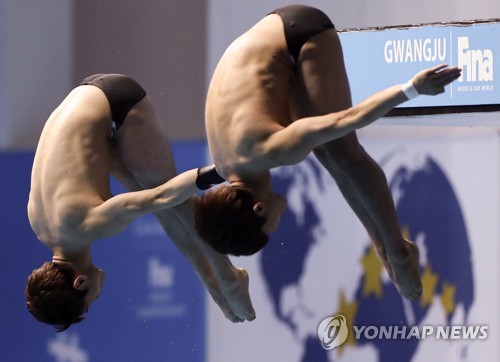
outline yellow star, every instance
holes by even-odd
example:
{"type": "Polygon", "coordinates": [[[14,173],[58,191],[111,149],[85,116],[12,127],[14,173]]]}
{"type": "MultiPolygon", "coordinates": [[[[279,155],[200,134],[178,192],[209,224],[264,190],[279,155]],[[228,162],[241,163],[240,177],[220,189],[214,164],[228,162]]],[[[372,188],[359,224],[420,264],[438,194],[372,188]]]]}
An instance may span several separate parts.
{"type": "Polygon", "coordinates": [[[452,285],[445,282],[443,284],[443,288],[441,296],[441,302],[443,306],[447,316],[454,311],[455,305],[454,301],[455,293],[455,286],[452,285]]]}
{"type": "Polygon", "coordinates": [[[376,252],[372,244],[369,252],[361,259],[361,264],[364,270],[365,278],[362,295],[366,297],[373,293],[379,298],[382,296],[382,281],[381,276],[383,265],[376,252]]]}
{"type": "Polygon", "coordinates": [[[344,347],[348,345],[356,345],[355,333],[353,327],[353,323],[355,319],[358,307],[358,303],[354,300],[351,304],[347,301],[343,290],[341,290],[339,294],[340,299],[339,300],[339,306],[337,312],[333,315],[341,315],[345,316],[349,333],[347,338],[344,344],[340,345],[337,349],[340,355],[343,351],[344,347]]]}
{"type": "Polygon", "coordinates": [[[422,274],[421,278],[422,282],[423,290],[420,302],[421,307],[427,306],[431,304],[433,300],[438,279],[437,275],[432,272],[431,265],[427,264],[422,274]]]}

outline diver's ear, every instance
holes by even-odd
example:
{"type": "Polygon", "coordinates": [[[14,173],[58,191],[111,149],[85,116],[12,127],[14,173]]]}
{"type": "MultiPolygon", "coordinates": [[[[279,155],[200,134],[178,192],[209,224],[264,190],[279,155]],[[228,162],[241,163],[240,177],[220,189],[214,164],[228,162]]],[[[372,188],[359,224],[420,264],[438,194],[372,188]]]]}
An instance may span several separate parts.
{"type": "Polygon", "coordinates": [[[73,283],[73,287],[77,290],[81,291],[86,289],[88,286],[88,276],[86,275],[80,275],[76,277],[73,283]]]}
{"type": "Polygon", "coordinates": [[[263,202],[256,202],[253,206],[253,210],[256,215],[260,216],[264,216],[266,211],[265,206],[263,202]]]}

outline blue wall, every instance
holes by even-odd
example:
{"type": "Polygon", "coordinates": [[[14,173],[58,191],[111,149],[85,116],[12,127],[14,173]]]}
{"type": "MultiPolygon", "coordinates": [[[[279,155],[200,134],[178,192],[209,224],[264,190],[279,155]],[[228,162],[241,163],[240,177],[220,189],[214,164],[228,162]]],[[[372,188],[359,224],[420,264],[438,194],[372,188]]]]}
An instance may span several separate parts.
{"type": "MultiPolygon", "coordinates": [[[[52,327],[37,322],[26,309],[24,295],[26,279],[30,272],[52,257],[51,251],[38,242],[28,223],[26,211],[33,153],[0,153],[0,165],[3,171],[0,180],[0,237],[2,248],[0,259],[3,271],[0,277],[1,296],[0,301],[0,349],[4,361],[150,361],[203,361],[205,354],[205,293],[201,283],[188,263],[171,243],[155,219],[149,215],[138,219],[119,235],[111,239],[99,241],[93,246],[92,255],[95,263],[107,272],[104,288],[99,299],[91,306],[86,320],[62,333],[56,333],[52,327]]],[[[206,146],[204,142],[195,141],[174,145],[173,150],[180,171],[196,167],[204,163],[206,146]]],[[[115,193],[123,191],[114,180],[112,187],[115,193]]]]}

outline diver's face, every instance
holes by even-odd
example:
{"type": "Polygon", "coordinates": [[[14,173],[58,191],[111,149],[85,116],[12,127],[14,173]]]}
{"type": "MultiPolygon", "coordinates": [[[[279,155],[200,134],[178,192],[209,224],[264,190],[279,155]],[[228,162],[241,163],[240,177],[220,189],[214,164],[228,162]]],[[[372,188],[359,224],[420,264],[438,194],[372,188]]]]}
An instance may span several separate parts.
{"type": "Polygon", "coordinates": [[[91,271],[87,275],[87,293],[85,299],[88,307],[94,301],[98,298],[102,288],[105,275],[104,271],[94,266],[91,271]]]}
{"type": "Polygon", "coordinates": [[[263,204],[264,209],[263,213],[266,218],[266,223],[262,226],[262,231],[269,235],[277,229],[281,216],[285,209],[287,203],[286,198],[278,194],[272,193],[263,204]]]}

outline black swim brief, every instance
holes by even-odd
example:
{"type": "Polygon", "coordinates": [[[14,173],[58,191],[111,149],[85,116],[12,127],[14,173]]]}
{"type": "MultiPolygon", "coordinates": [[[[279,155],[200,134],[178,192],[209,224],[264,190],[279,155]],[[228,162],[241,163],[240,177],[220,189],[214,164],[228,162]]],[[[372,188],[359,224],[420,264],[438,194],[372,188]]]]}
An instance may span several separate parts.
{"type": "Polygon", "coordinates": [[[101,89],[106,96],[110,105],[113,123],[113,131],[116,132],[122,125],[126,116],[132,107],[146,96],[146,92],[141,85],[131,78],[125,75],[119,74],[94,74],[84,79],[79,85],[92,85],[101,89]]]}
{"type": "Polygon", "coordinates": [[[320,10],[309,6],[301,5],[291,5],[276,9],[269,14],[278,14],[282,19],[284,25],[284,29],[287,46],[294,63],[295,65],[297,63],[301,48],[311,37],[319,33],[328,29],[335,29],[334,25],[327,15],[320,10]]]}

